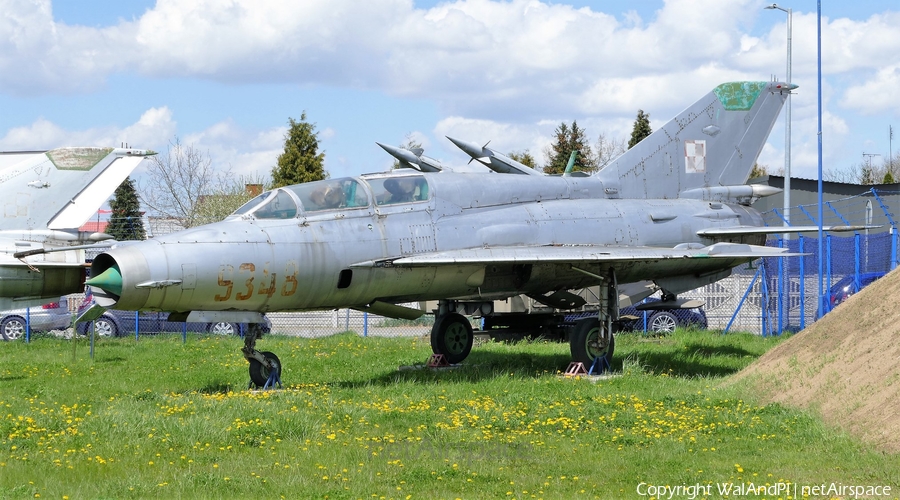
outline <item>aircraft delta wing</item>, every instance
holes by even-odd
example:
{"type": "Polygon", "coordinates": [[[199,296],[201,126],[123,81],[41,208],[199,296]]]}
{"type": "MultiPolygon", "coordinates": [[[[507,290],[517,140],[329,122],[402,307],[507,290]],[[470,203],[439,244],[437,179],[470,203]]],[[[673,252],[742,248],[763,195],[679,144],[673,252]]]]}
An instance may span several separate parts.
{"type": "Polygon", "coordinates": [[[78,228],[89,219],[146,156],[154,153],[144,150],[128,149],[67,147],[48,151],[0,153],[0,198],[2,205],[0,216],[0,310],[40,305],[64,295],[83,291],[85,274],[84,247],[111,237],[105,234],[79,232],[78,228]]]}
{"type": "MultiPolygon", "coordinates": [[[[613,323],[618,314],[618,287],[645,290],[650,281],[673,303],[677,294],[727,277],[733,267],[760,257],[785,255],[783,249],[763,247],[767,235],[727,230],[764,227],[762,216],[749,205],[750,198],[767,194],[772,190],[742,187],[792,86],[777,82],[735,82],[717,88],[601,172],[592,176],[498,175],[494,172],[474,173],[401,171],[327,180],[279,188],[254,198],[223,221],[112,249],[94,258],[89,283],[99,306],[130,310],[169,311],[171,319],[261,322],[264,312],[319,310],[349,307],[395,317],[414,318],[423,312],[401,304],[417,301],[439,300],[431,336],[433,350],[454,364],[466,358],[474,341],[469,315],[490,315],[494,300],[525,294],[564,304],[572,290],[599,285],[602,291],[598,316],[580,321],[569,338],[573,358],[586,364],[610,362],[614,350],[613,323]]],[[[255,349],[261,329],[254,327],[245,338],[244,355],[249,362],[251,382],[263,387],[278,377],[282,367],[276,355],[255,349]]],[[[422,155],[394,151],[413,166],[422,155]]],[[[486,154],[483,147],[472,154],[486,154]]]]}

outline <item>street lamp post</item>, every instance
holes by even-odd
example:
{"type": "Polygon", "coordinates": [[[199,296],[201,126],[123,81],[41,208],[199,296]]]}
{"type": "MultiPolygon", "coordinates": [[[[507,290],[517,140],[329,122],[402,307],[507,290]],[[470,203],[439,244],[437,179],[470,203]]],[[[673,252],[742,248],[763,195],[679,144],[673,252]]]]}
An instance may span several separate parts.
{"type": "MultiPolygon", "coordinates": [[[[784,176],[783,209],[784,225],[789,226],[790,224],[791,164],[791,96],[789,91],[785,105],[785,161],[784,159],[785,169],[784,176]]],[[[787,13],[787,46],[786,83],[791,84],[792,22],[792,8],[786,9],[774,4],[765,7],[765,9],[776,9],[787,13]]]]}

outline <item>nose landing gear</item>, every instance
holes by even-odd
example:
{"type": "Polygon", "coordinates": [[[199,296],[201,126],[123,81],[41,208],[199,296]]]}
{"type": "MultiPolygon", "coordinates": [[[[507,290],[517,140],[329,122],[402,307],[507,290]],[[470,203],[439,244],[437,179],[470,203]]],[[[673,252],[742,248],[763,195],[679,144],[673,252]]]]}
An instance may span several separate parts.
{"type": "Polygon", "coordinates": [[[242,349],[242,353],[249,363],[249,369],[250,381],[247,388],[256,387],[262,389],[274,388],[275,386],[282,387],[281,378],[282,365],[279,359],[274,353],[266,351],[262,352],[255,350],[256,341],[262,336],[264,328],[261,324],[251,322],[248,326],[248,331],[245,337],[245,344],[242,349]]]}

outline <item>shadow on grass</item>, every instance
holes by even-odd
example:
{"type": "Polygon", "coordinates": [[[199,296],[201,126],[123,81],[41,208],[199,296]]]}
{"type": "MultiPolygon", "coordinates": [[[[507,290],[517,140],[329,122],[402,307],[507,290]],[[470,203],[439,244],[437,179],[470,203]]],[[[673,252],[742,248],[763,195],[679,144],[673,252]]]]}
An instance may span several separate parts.
{"type": "Polygon", "coordinates": [[[97,363],[118,363],[127,361],[127,359],[123,357],[117,356],[113,357],[98,357],[96,360],[97,363]]]}
{"type": "MultiPolygon", "coordinates": [[[[546,354],[503,352],[482,352],[475,351],[462,363],[450,367],[428,368],[424,359],[421,363],[399,367],[396,371],[385,372],[374,378],[363,380],[338,382],[339,387],[354,388],[370,385],[388,386],[403,382],[426,383],[473,383],[500,378],[534,379],[557,375],[565,371],[571,361],[569,354],[546,354]]],[[[616,358],[611,369],[613,372],[622,370],[622,361],[616,358]]]]}
{"type": "Polygon", "coordinates": [[[670,346],[663,349],[633,349],[626,353],[622,353],[629,363],[637,364],[641,370],[647,373],[659,375],[665,374],[674,377],[692,378],[699,377],[724,377],[735,373],[754,360],[760,355],[737,346],[729,345],[714,346],[700,343],[686,343],[686,344],[670,346]]]}
{"type": "Polygon", "coordinates": [[[215,382],[207,385],[201,388],[197,389],[198,393],[211,395],[216,394],[227,394],[236,390],[232,384],[225,382],[215,382]]]}

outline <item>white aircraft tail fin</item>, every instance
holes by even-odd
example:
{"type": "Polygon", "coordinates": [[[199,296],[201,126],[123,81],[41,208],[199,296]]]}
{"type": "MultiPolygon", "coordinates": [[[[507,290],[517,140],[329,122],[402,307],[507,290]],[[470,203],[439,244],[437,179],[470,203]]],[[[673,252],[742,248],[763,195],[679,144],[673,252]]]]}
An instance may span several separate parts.
{"type": "Polygon", "coordinates": [[[737,186],[746,182],[788,95],[797,85],[780,82],[745,82],[722,83],[708,94],[613,161],[595,175],[603,181],[608,193],[617,193],[620,198],[677,198],[687,191],[723,186],[737,186]]]}
{"type": "Polygon", "coordinates": [[[0,230],[53,230],[76,229],[89,219],[109,197],[119,184],[127,178],[145,156],[155,154],[148,150],[101,148],[60,148],[44,152],[30,152],[0,153],[0,230]]]}

